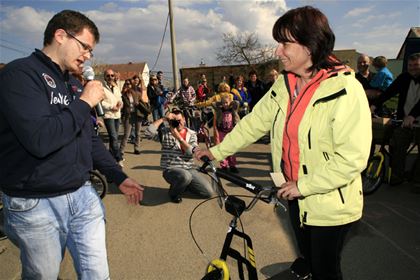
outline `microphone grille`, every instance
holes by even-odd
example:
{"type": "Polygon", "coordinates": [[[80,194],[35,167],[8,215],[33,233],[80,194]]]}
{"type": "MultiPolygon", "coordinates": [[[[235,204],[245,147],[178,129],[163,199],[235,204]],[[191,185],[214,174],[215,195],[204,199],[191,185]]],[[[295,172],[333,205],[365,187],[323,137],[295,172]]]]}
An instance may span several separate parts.
{"type": "Polygon", "coordinates": [[[83,77],[84,79],[89,81],[94,80],[95,76],[95,74],[94,69],[90,66],[84,66],[83,69],[83,77]]]}

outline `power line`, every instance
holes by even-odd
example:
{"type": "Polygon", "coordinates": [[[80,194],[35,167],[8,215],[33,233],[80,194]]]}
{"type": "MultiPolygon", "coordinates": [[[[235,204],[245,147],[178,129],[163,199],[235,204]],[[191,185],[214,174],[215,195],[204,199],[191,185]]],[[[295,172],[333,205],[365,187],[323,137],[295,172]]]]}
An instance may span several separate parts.
{"type": "Polygon", "coordinates": [[[1,47],[11,50],[18,52],[25,55],[29,53],[27,52],[25,52],[21,50],[19,50],[15,48],[11,47],[1,44],[0,43],[0,47],[1,47]]]}
{"type": "Polygon", "coordinates": [[[0,38],[0,40],[5,42],[16,46],[22,49],[22,48],[31,50],[32,52],[32,48],[27,46],[25,46],[21,44],[16,43],[5,39],[4,38],[0,38]]]}
{"type": "Polygon", "coordinates": [[[151,67],[151,71],[153,71],[157,63],[160,56],[161,51],[163,44],[166,32],[169,19],[169,12],[167,18],[164,31],[160,46],[158,54],[155,62],[152,68],[151,67]]]}

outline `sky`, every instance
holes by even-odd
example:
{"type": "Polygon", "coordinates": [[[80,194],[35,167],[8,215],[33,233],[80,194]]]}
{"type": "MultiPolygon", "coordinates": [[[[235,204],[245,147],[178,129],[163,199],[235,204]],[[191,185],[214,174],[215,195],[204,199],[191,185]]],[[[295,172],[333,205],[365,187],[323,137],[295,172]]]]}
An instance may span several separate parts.
{"type": "MultiPolygon", "coordinates": [[[[223,46],[222,34],[230,32],[237,34],[254,31],[262,44],[276,46],[271,34],[274,22],[287,10],[301,6],[310,5],[317,7],[326,15],[336,36],[335,49],[354,49],[361,53],[365,53],[373,57],[381,55],[395,59],[411,26],[420,26],[420,0],[401,0],[397,1],[387,0],[317,0],[294,1],[280,0],[275,1],[265,0],[172,0],[178,68],[196,67],[202,62],[209,66],[219,65],[215,53],[217,49],[223,46]]],[[[65,9],[79,10],[95,22],[101,35],[100,43],[94,49],[95,63],[102,64],[137,62],[146,62],[152,71],[162,70],[166,73],[172,73],[170,33],[168,24],[159,59],[158,55],[168,15],[168,0],[120,0],[116,1],[96,0],[0,0],[0,62],[7,63],[15,59],[29,55],[36,48],[42,49],[43,33],[47,23],[54,14],[65,9]]]]}

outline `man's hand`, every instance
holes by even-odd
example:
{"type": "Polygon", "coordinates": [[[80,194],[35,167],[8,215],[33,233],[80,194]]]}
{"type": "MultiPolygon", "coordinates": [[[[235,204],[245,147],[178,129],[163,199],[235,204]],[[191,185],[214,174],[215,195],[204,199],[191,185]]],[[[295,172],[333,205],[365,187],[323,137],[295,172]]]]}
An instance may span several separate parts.
{"type": "Polygon", "coordinates": [[[293,199],[298,198],[302,197],[302,196],[297,186],[297,182],[295,181],[288,181],[281,185],[281,186],[277,193],[277,197],[289,200],[295,200],[293,199]]]}
{"type": "Polygon", "coordinates": [[[88,82],[85,86],[81,96],[80,99],[84,101],[89,104],[90,107],[92,108],[96,105],[103,99],[105,94],[103,88],[101,81],[93,80],[88,82]]]}
{"type": "Polygon", "coordinates": [[[100,127],[104,127],[104,124],[101,120],[97,119],[96,122],[96,124],[100,127]]]}
{"type": "Polygon", "coordinates": [[[166,121],[168,121],[172,119],[175,119],[175,114],[174,114],[170,112],[171,113],[168,113],[165,117],[166,121]]]}
{"type": "Polygon", "coordinates": [[[407,128],[411,128],[409,129],[413,128],[414,123],[416,119],[413,116],[409,115],[407,116],[405,116],[403,120],[402,127],[407,128]]]}
{"type": "Polygon", "coordinates": [[[173,137],[179,141],[183,140],[182,139],[182,138],[178,130],[175,128],[171,126],[170,125],[170,129],[172,136],[173,134],[173,137]]]}
{"type": "Polygon", "coordinates": [[[131,178],[126,178],[119,186],[120,191],[126,196],[128,204],[138,204],[139,202],[143,200],[143,194],[144,188],[131,178]]]}

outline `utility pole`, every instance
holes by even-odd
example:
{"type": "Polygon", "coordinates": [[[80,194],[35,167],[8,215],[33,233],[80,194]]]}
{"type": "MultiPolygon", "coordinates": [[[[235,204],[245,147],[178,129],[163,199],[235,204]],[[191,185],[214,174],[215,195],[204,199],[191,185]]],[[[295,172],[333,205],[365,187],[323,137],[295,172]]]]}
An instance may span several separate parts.
{"type": "Polygon", "coordinates": [[[169,11],[170,23],[171,46],[172,60],[173,79],[175,91],[179,88],[179,84],[177,72],[178,72],[177,62],[176,53],[176,43],[174,27],[173,20],[172,5],[171,0],[168,0],[169,11]]]}

